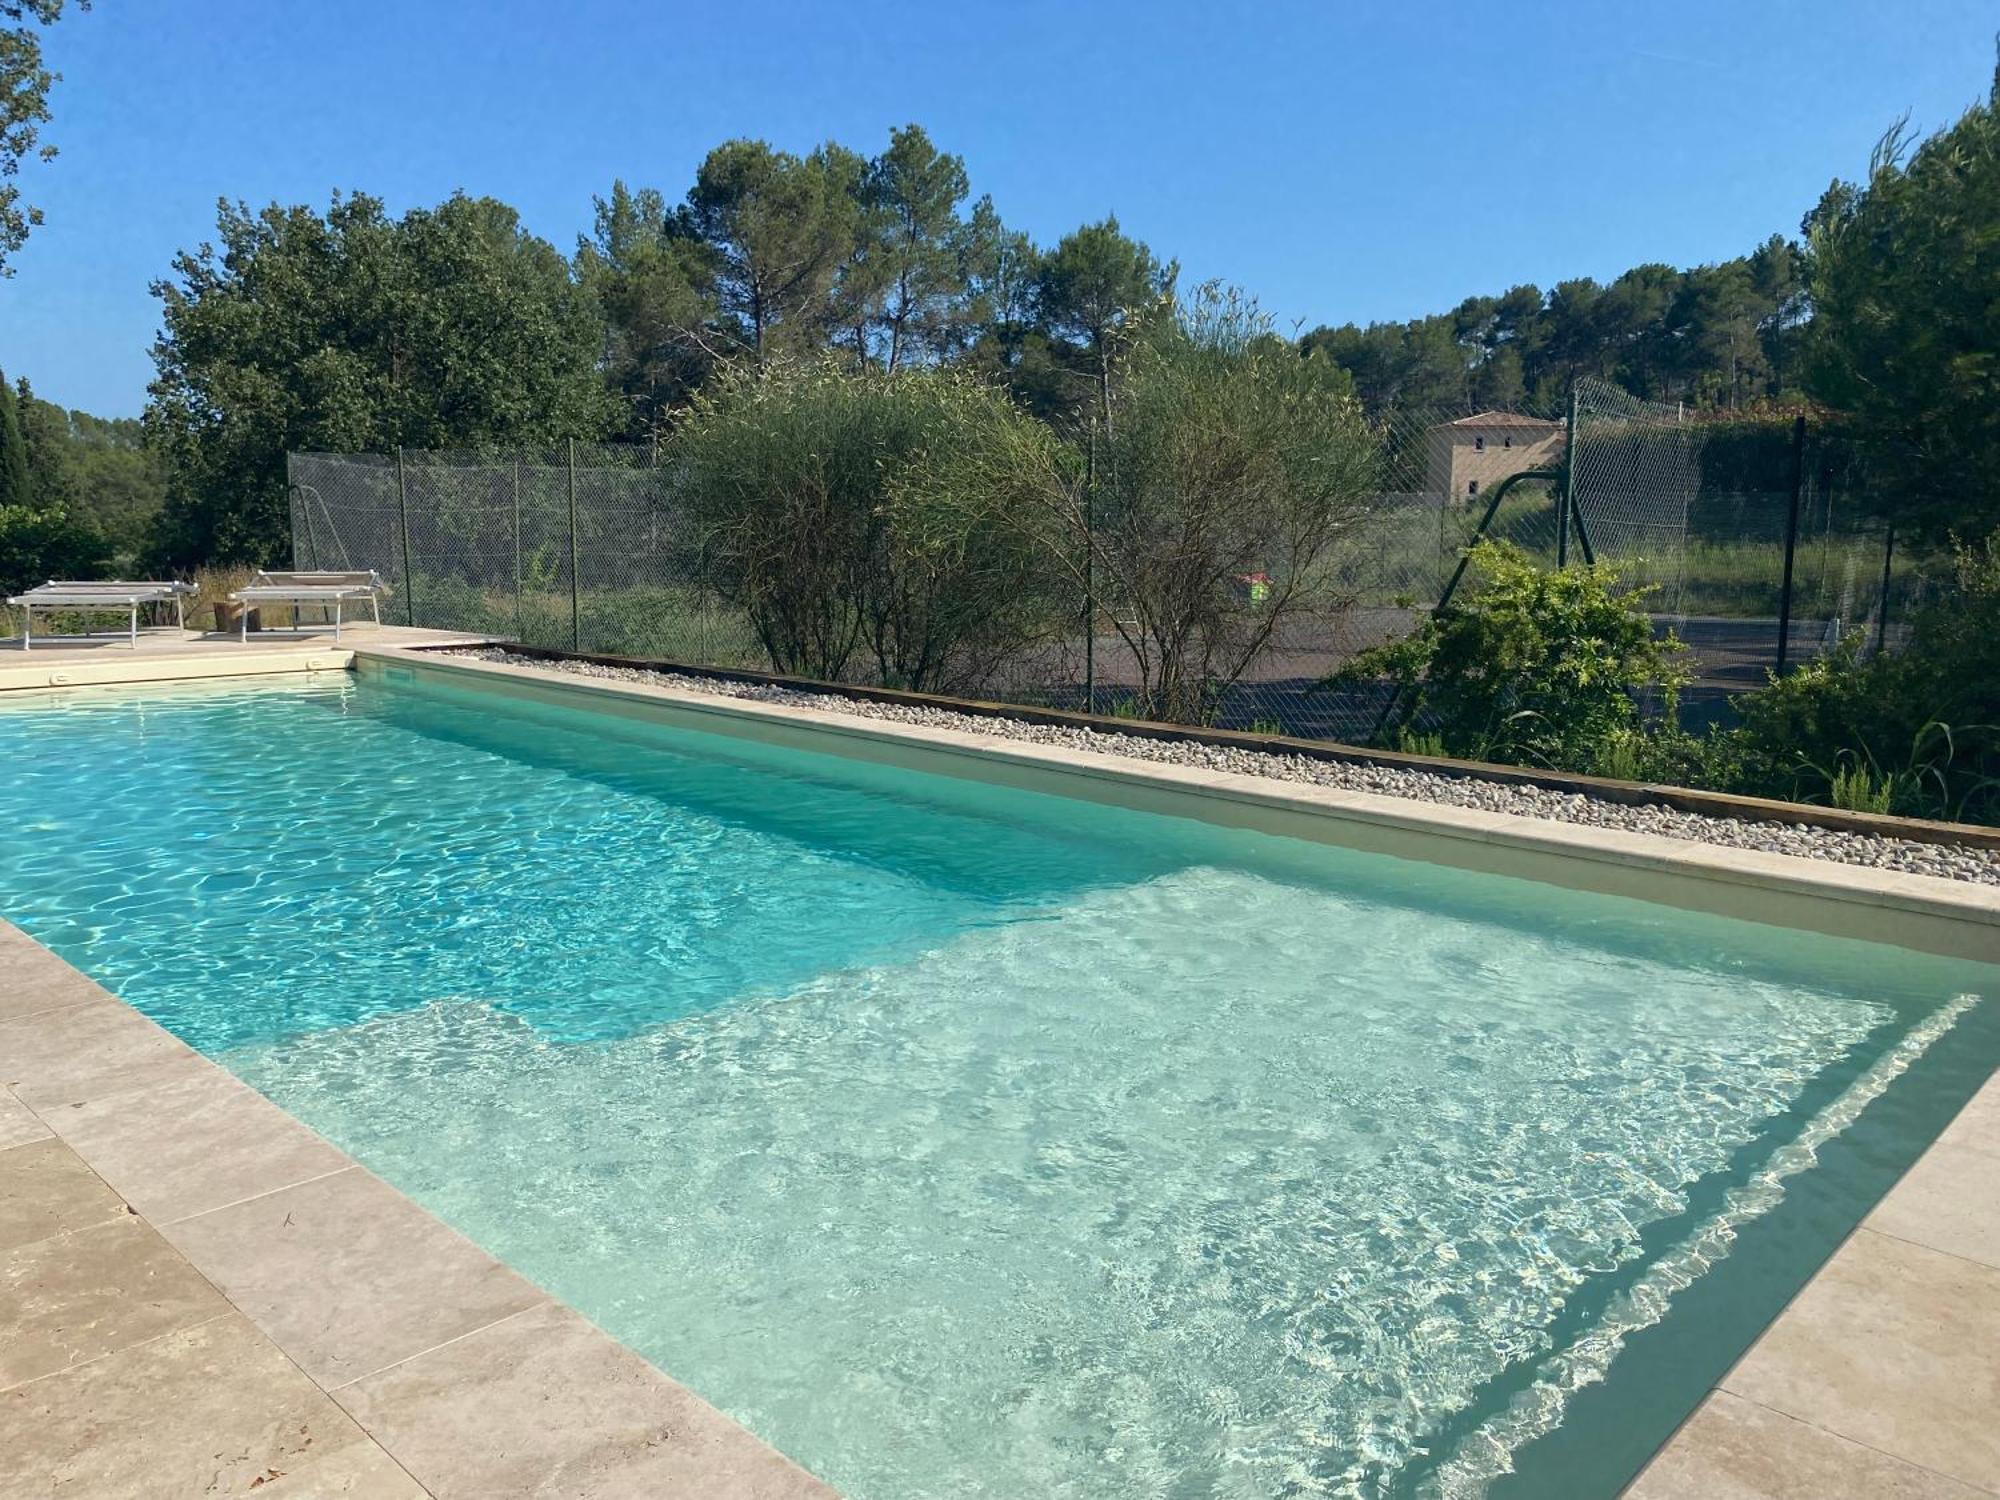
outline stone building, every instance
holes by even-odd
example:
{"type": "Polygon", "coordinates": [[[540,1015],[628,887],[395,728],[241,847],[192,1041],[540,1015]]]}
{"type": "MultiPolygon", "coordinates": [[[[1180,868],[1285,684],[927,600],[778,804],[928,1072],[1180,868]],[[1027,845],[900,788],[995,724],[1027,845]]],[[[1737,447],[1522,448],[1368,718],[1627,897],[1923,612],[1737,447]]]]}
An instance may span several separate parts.
{"type": "Polygon", "coordinates": [[[1559,461],[1565,441],[1564,423],[1501,411],[1485,411],[1433,426],[1427,432],[1426,488],[1468,503],[1503,479],[1522,470],[1552,466],[1559,461]]]}

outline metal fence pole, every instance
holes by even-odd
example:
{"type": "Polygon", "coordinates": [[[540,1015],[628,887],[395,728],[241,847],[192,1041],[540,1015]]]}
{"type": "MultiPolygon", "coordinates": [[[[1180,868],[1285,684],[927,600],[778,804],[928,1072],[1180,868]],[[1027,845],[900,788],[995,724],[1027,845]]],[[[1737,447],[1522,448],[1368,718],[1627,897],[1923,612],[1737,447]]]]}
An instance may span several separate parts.
{"type": "Polygon", "coordinates": [[[578,564],[579,554],[576,485],[576,455],[574,437],[567,440],[567,482],[572,618],[572,650],[580,653],[580,594],[578,564]]]}
{"type": "Polygon", "coordinates": [[[1094,650],[1096,605],[1095,584],[1094,500],[1096,481],[1096,419],[1094,414],[1089,427],[1083,517],[1086,547],[1084,563],[1084,616],[1086,712],[1094,714],[1096,710],[1095,658],[1094,650]]]}
{"type": "Polygon", "coordinates": [[[1793,602],[1795,556],[1805,483],[1805,457],[1806,417],[1800,413],[1795,419],[1792,436],[1793,474],[1785,536],[1779,609],[1775,675],[1781,676],[1786,672],[1793,602]]]}
{"type": "Polygon", "coordinates": [[[1578,401],[1576,385],[1572,380],[1567,407],[1565,463],[1558,505],[1557,563],[1559,568],[1567,567],[1571,518],[1575,507],[1574,494],[1578,455],[1578,401]]]}
{"type": "Polygon", "coordinates": [[[307,487],[294,485],[293,489],[300,517],[303,522],[307,544],[306,568],[316,571],[319,567],[317,544],[310,509],[310,492],[307,487]]]}
{"type": "Polygon", "coordinates": [[[521,490],[522,462],[517,452],[513,464],[512,503],[513,581],[517,638],[524,638],[524,610],[522,588],[522,523],[521,490]]]}
{"type": "Polygon", "coordinates": [[[397,451],[397,466],[400,533],[406,620],[407,625],[414,626],[414,584],[411,559],[405,457],[404,450],[399,444],[397,451]]]}
{"type": "Polygon", "coordinates": [[[1895,536],[1895,523],[1889,522],[1886,532],[1875,653],[1880,654],[1885,648],[1890,605],[1891,574],[1895,536]]]}

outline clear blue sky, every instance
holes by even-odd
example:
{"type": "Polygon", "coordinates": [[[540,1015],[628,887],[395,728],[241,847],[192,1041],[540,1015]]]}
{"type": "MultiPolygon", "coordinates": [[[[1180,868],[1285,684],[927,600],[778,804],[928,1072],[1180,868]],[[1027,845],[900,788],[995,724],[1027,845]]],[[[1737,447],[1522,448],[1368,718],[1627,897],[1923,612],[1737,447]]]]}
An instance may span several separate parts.
{"type": "Polygon", "coordinates": [[[872,153],[894,125],[914,121],[966,160],[975,190],[1042,242],[1109,211],[1192,278],[1225,277],[1254,293],[1282,325],[1411,317],[1523,281],[1612,275],[1641,260],[1694,264],[1743,252],[1773,231],[1792,232],[1831,177],[1858,175],[1880,132],[1906,109],[1928,131],[1985,93],[2000,13],[1986,0],[1694,0],[1680,7],[1377,0],[924,3],[615,0],[274,4],[269,0],[99,0],[49,33],[60,160],[20,178],[49,216],[0,287],[0,365],[63,404],[123,416],[142,409],[157,318],[147,284],[212,229],[217,197],[324,204],[333,188],[369,190],[399,209],[465,190],[514,203],[532,229],[568,250],[614,177],[681,196],[706,149],[736,134],[800,151],[827,137],[872,153]]]}

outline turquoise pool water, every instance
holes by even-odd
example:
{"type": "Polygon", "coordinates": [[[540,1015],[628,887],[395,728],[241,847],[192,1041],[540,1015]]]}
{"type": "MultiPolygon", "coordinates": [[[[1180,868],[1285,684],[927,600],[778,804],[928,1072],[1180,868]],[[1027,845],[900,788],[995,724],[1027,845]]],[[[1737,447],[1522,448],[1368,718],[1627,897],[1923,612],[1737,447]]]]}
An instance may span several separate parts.
{"type": "Polygon", "coordinates": [[[852,1496],[1194,1496],[1480,1494],[1516,1462],[1539,1463],[1535,1494],[1611,1494],[1623,1459],[1588,1455],[1560,1423],[1579,1390],[1606,1401],[1633,1453],[1664,1436],[1703,1382],[1644,1369],[1645,1341],[1670,1326],[1720,1368],[1756,1325],[1687,1308],[1754,1260],[1753,1304],[1781,1300],[1865,1204],[1864,1182],[1912,1156],[1995,1055],[1992,969],[477,694],[368,680],[309,688],[108,690],[0,703],[0,911],[852,1496]],[[1793,1243],[1759,1228],[1784,1203],[1819,1205],[1793,1243]],[[1830,1167],[1863,1124],[1875,1132],[1855,1174],[1830,1167]]]}

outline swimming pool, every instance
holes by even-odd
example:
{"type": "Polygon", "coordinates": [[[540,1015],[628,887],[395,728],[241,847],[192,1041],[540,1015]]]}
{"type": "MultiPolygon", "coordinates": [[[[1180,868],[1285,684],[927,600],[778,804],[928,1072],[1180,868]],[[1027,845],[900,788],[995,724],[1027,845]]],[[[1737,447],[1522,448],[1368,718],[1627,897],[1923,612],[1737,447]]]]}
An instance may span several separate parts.
{"type": "Polygon", "coordinates": [[[1533,1494],[1609,1494],[2000,1056],[1991,968],[457,689],[373,678],[308,687],[91,691],[0,703],[0,898],[7,916],[849,1494],[1203,1495],[1476,1493],[1514,1464],[1533,1494]]]}

